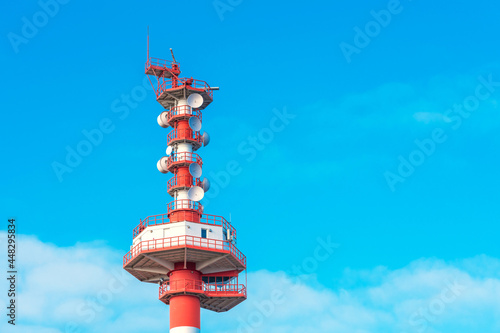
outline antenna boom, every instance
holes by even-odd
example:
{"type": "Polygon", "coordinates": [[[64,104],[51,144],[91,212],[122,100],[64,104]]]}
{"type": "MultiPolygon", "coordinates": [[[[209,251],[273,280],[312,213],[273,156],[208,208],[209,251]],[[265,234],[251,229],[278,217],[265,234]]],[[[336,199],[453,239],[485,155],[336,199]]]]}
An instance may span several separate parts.
{"type": "Polygon", "coordinates": [[[175,56],[174,55],[173,50],[174,49],[170,48],[170,51],[174,62],[176,62],[175,56]]]}

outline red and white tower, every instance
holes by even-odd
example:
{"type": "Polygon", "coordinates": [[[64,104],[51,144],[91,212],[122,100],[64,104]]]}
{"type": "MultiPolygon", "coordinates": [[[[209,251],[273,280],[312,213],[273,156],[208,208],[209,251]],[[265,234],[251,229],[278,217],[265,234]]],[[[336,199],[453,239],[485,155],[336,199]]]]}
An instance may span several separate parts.
{"type": "Polygon", "coordinates": [[[201,180],[203,162],[196,151],[210,141],[207,133],[201,134],[202,112],[213,100],[213,91],[219,88],[210,87],[205,81],[179,77],[181,70],[172,53],[173,61],[149,58],[149,49],[145,72],[149,77],[155,91],[157,100],[165,109],[158,117],[158,124],[165,128],[173,128],[167,136],[167,156],[161,158],[157,165],[160,172],[174,175],[167,183],[167,191],[174,199],[167,206],[167,213],[146,217],[133,231],[133,244],[123,260],[123,268],[143,282],[159,283],[159,299],[170,306],[170,333],[200,333],[200,308],[221,312],[227,311],[246,299],[246,274],[243,282],[239,278],[240,273],[246,270],[246,257],[236,248],[236,231],[228,221],[220,216],[205,214],[200,201],[211,184],[206,178],[201,180]]]}

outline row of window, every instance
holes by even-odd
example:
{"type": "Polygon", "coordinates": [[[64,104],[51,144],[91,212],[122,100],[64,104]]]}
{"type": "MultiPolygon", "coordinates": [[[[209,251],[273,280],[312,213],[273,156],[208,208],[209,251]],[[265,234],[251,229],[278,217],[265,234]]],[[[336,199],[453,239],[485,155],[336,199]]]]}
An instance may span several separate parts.
{"type": "Polygon", "coordinates": [[[236,283],[236,278],[234,277],[229,277],[225,276],[227,277],[202,277],[202,281],[205,283],[210,284],[225,284],[236,283]]]}
{"type": "MultiPolygon", "coordinates": [[[[203,229],[202,227],[201,232],[201,238],[207,238],[207,233],[208,229],[203,229]]],[[[223,240],[227,240],[227,230],[225,229],[223,229],[223,240]]]]}

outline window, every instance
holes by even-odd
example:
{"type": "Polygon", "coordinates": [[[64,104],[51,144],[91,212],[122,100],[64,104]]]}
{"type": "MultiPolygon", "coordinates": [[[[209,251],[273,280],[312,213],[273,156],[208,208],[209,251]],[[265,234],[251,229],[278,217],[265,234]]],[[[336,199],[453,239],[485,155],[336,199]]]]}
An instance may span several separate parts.
{"type": "Polygon", "coordinates": [[[207,229],[201,229],[201,237],[203,238],[207,238],[207,229]]]}

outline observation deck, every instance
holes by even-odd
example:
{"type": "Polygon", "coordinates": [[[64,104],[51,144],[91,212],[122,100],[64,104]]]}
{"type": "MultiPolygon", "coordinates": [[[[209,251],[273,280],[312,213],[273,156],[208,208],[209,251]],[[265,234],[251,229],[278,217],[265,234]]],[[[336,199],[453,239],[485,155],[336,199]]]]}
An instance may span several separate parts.
{"type": "Polygon", "coordinates": [[[143,241],[134,246],[123,258],[123,267],[140,281],[157,283],[161,277],[169,273],[173,269],[173,263],[184,262],[192,262],[196,264],[196,269],[203,273],[221,272],[231,270],[243,271],[246,267],[246,258],[231,241],[228,241],[185,235],[173,237],[143,241]]]}
{"type": "Polygon", "coordinates": [[[169,304],[170,299],[174,296],[181,295],[192,295],[200,297],[200,307],[217,312],[224,312],[229,310],[245,300],[247,296],[246,286],[244,284],[224,283],[214,284],[201,281],[182,279],[184,280],[170,281],[166,281],[161,284],[159,291],[159,299],[166,304],[169,304]]]}

